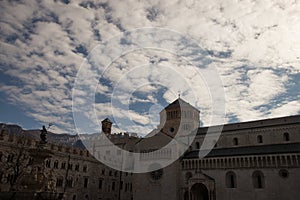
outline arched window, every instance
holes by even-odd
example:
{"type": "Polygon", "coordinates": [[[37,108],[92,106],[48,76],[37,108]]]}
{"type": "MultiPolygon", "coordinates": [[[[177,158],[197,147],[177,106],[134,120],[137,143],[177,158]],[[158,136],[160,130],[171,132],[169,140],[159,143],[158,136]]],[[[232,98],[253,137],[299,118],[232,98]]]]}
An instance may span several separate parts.
{"type": "Polygon", "coordinates": [[[62,162],[61,165],[61,169],[65,169],[66,167],[66,162],[62,162]]]}
{"type": "Polygon", "coordinates": [[[283,136],[284,137],[284,141],[290,141],[290,138],[289,133],[285,132],[283,136]]]}
{"type": "Polygon", "coordinates": [[[8,174],[7,177],[7,181],[5,182],[10,183],[15,183],[17,178],[18,177],[13,174],[8,174]]]}
{"type": "Polygon", "coordinates": [[[252,178],[254,188],[264,188],[265,186],[264,180],[264,176],[262,172],[260,171],[255,171],[254,173],[253,171],[252,178]]]}
{"type": "Polygon", "coordinates": [[[226,173],[226,187],[229,188],[235,188],[237,187],[236,178],[236,174],[234,172],[230,171],[226,173]]]}
{"type": "Polygon", "coordinates": [[[112,187],[112,191],[115,191],[115,186],[116,184],[113,180],[112,185],[111,189],[112,187]]]}
{"type": "Polygon", "coordinates": [[[66,180],[66,186],[72,188],[73,186],[73,179],[74,178],[70,177],[66,180]]]}
{"type": "Polygon", "coordinates": [[[68,170],[73,170],[73,164],[70,164],[69,162],[68,166],[68,170]]]}
{"type": "Polygon", "coordinates": [[[76,164],[75,167],[75,171],[78,172],[79,170],[79,164],[76,164]]]}
{"type": "Polygon", "coordinates": [[[196,142],[196,149],[200,149],[200,143],[198,142],[196,142]]]}
{"type": "Polygon", "coordinates": [[[259,143],[263,143],[263,137],[260,135],[258,135],[257,138],[257,142],[259,143]]]}
{"type": "Polygon", "coordinates": [[[28,161],[28,165],[33,165],[34,160],[31,156],[28,161]]]}
{"type": "Polygon", "coordinates": [[[79,171],[79,164],[76,164],[75,167],[75,171],[79,171]]]}
{"type": "Polygon", "coordinates": [[[7,157],[7,162],[13,162],[14,158],[14,154],[9,154],[7,157]]]}
{"type": "Polygon", "coordinates": [[[238,145],[238,138],[233,138],[233,145],[238,145]]]}
{"type": "Polygon", "coordinates": [[[188,124],[184,124],[183,126],[183,130],[189,130],[190,129],[190,125],[188,124]]]}
{"type": "Polygon", "coordinates": [[[51,162],[50,160],[46,160],[46,167],[49,168],[50,168],[51,162]]]}
{"type": "Polygon", "coordinates": [[[63,185],[63,177],[61,176],[59,177],[57,177],[56,183],[56,187],[62,187],[63,185]]]}
{"type": "Polygon", "coordinates": [[[88,177],[84,177],[84,188],[87,188],[88,184],[88,177]]]}
{"type": "Polygon", "coordinates": [[[54,163],[54,168],[57,169],[58,169],[58,161],[57,159],[54,163]]]}
{"type": "MultiPolygon", "coordinates": [[[[98,189],[100,189],[100,191],[103,187],[103,179],[99,179],[98,185],[98,189]]],[[[120,191],[122,188],[123,182],[121,180],[120,185],[120,191]]]]}

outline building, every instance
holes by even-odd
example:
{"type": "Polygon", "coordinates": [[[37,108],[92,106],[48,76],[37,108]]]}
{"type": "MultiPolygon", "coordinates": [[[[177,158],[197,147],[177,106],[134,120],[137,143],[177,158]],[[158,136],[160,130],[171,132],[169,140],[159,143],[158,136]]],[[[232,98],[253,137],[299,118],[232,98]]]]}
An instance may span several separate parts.
{"type": "MultiPolygon", "coordinates": [[[[300,195],[300,191],[297,189],[300,182],[300,116],[285,117],[224,125],[222,128],[222,133],[216,142],[216,134],[212,131],[207,135],[208,128],[219,130],[219,127],[205,127],[197,128],[197,133],[190,146],[183,156],[171,165],[163,169],[158,173],[138,174],[134,177],[134,196],[137,199],[152,199],[203,200],[252,199],[294,199],[300,195]],[[212,143],[215,146],[205,158],[199,159],[199,152],[205,136],[207,136],[207,141],[212,143]]],[[[178,99],[165,109],[168,117],[163,130],[170,135],[174,129],[178,128],[175,122],[180,116],[180,112],[185,110],[179,106],[183,100],[178,99]]],[[[182,126],[180,131],[184,132],[187,127],[185,123],[189,121],[192,124],[199,119],[191,114],[183,117],[190,119],[182,122],[182,126]]],[[[154,141],[144,141],[150,145],[154,141]]],[[[156,142],[164,141],[160,137],[156,142]]],[[[168,142],[162,142],[164,146],[168,142]]],[[[190,108],[191,113],[194,108],[190,108]]]]}
{"type": "Polygon", "coordinates": [[[49,199],[90,199],[115,200],[119,199],[128,200],[160,200],[187,200],[268,199],[278,200],[285,199],[294,199],[300,195],[298,188],[300,181],[300,116],[294,116],[231,124],[212,127],[199,127],[200,122],[199,111],[183,100],[179,98],[167,106],[160,114],[160,123],[157,128],[150,133],[152,137],[140,138],[125,133],[121,134],[111,134],[112,123],[108,118],[102,121],[102,134],[94,134],[86,137],[93,137],[87,145],[83,145],[85,139],[75,136],[50,134],[42,158],[35,159],[32,149],[38,149],[39,144],[38,131],[26,131],[16,126],[2,124],[0,139],[0,195],[4,196],[18,191],[16,195],[23,195],[22,197],[33,195],[43,195],[49,199]],[[100,159],[116,165],[121,163],[123,169],[134,171],[138,167],[130,156],[126,158],[126,167],[121,151],[113,152],[101,142],[105,136],[114,144],[130,152],[140,152],[139,161],[150,168],[154,166],[153,171],[145,173],[137,173],[123,172],[110,168],[98,161],[100,159]],[[172,159],[175,161],[163,168],[158,166],[172,159]],[[14,170],[17,162],[22,171],[16,174],[14,170]],[[198,157],[203,151],[209,153],[203,158],[198,157]],[[34,188],[34,183],[40,181],[39,188],[34,188]],[[222,128],[222,132],[219,138],[218,133],[222,128]],[[213,147],[212,151],[208,151],[209,147],[213,147]],[[171,143],[175,139],[177,143],[171,143]],[[41,160],[38,164],[35,160],[41,160]]]}
{"type": "MultiPolygon", "coordinates": [[[[85,199],[120,199],[133,200],[133,194],[132,173],[124,173],[108,167],[101,163],[93,157],[89,151],[85,149],[78,136],[74,136],[64,134],[60,135],[58,134],[48,133],[48,143],[40,150],[39,130],[22,130],[20,126],[1,124],[0,145],[0,199],[68,199],[72,200],[85,199]]],[[[131,137],[127,134],[112,134],[111,138],[116,140],[120,145],[126,143],[131,137]]]]}

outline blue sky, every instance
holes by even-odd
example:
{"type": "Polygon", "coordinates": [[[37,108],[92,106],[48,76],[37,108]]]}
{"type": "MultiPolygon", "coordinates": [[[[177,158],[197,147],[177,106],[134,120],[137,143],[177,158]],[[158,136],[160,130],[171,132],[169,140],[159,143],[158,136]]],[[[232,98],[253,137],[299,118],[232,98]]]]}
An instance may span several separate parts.
{"type": "MultiPolygon", "coordinates": [[[[95,77],[100,82],[92,87],[86,82],[88,89],[82,92],[82,97],[89,96],[93,88],[94,105],[96,117],[92,117],[91,111],[82,109],[82,117],[93,121],[94,125],[85,124],[87,130],[96,131],[100,129],[96,121],[109,117],[116,122],[114,132],[127,131],[145,134],[157,125],[160,110],[177,98],[179,89],[182,98],[199,109],[201,113],[201,124],[212,125],[210,118],[212,107],[211,93],[215,92],[205,83],[214,77],[201,77],[201,68],[216,68],[223,85],[225,108],[224,123],[230,123],[300,114],[300,15],[300,3],[295,1],[276,0],[272,1],[235,1],[231,0],[213,1],[120,1],[32,1],[28,1],[1,1],[0,38],[0,118],[1,122],[18,124],[27,129],[40,128],[43,124],[54,123],[52,131],[59,133],[76,133],[72,109],[72,92],[80,69],[96,68],[102,73],[97,77],[88,74],[85,81],[92,81],[95,77]],[[161,41],[160,49],[143,48],[125,52],[135,45],[131,32],[147,27],[163,28],[177,33],[199,44],[197,48],[187,47],[188,41],[167,41],[168,35],[155,35],[157,41],[161,41]],[[111,55],[121,49],[126,53],[116,59],[102,72],[98,64],[111,59],[111,55]],[[112,42],[122,47],[117,49],[112,47],[101,49],[112,42]],[[117,105],[110,104],[117,93],[117,105]],[[167,51],[175,46],[179,53],[167,51]]],[[[144,40],[146,46],[147,38],[140,34],[140,39],[144,40]]]]}

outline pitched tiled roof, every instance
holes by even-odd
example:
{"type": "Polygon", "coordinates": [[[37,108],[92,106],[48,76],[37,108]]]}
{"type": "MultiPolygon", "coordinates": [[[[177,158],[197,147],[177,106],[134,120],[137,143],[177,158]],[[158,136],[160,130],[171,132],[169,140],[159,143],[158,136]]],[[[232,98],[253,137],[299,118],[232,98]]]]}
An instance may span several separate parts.
{"type": "MultiPolygon", "coordinates": [[[[233,156],[252,155],[269,154],[290,153],[299,153],[300,151],[300,143],[289,143],[287,144],[264,145],[262,147],[261,145],[257,146],[241,147],[230,148],[214,149],[211,151],[209,153],[206,157],[218,157],[233,156]]],[[[199,152],[199,150],[195,150],[186,153],[183,158],[185,159],[189,159],[198,158],[199,152]]]]}
{"type": "Polygon", "coordinates": [[[190,107],[196,110],[199,110],[197,109],[185,101],[180,98],[179,98],[177,99],[171,103],[166,107],[165,108],[165,109],[169,109],[181,107],[190,107]]]}
{"type": "Polygon", "coordinates": [[[107,122],[112,123],[110,119],[109,118],[105,118],[102,122],[107,122]]]}
{"type": "Polygon", "coordinates": [[[296,116],[281,117],[279,118],[267,119],[252,121],[235,123],[222,125],[207,127],[202,127],[198,129],[197,134],[198,135],[205,135],[210,127],[211,130],[215,129],[218,130],[220,129],[216,127],[221,127],[222,129],[222,133],[235,131],[256,129],[261,128],[273,127],[287,125],[300,124],[300,115],[294,115],[296,116]]]}

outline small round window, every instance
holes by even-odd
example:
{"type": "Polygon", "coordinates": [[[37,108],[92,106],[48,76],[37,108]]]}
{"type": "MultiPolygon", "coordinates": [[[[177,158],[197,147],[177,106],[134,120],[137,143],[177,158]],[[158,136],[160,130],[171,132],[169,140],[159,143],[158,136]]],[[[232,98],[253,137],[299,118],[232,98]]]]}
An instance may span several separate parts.
{"type": "Polygon", "coordinates": [[[289,172],[285,169],[281,169],[279,172],[279,176],[283,178],[288,178],[289,176],[289,172]]]}
{"type": "Polygon", "coordinates": [[[170,132],[174,132],[175,130],[172,126],[170,129],[170,132]]]}

